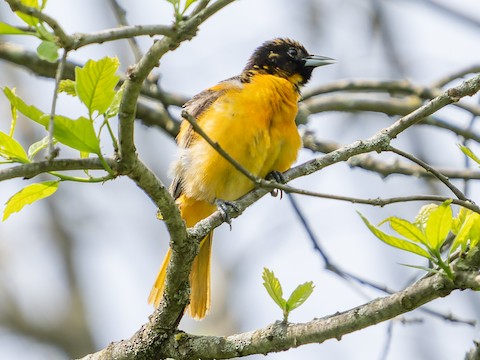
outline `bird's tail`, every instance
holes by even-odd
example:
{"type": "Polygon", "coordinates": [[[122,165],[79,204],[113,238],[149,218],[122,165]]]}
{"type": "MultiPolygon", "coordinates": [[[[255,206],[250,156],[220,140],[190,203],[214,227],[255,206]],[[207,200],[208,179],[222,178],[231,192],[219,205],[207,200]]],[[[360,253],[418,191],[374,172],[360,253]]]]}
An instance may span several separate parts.
{"type": "MultiPolygon", "coordinates": [[[[190,285],[191,289],[189,309],[189,315],[195,319],[202,319],[208,311],[210,306],[210,265],[213,231],[201,240],[199,252],[194,260],[190,277],[190,285]]],[[[177,201],[183,219],[185,220],[187,227],[191,227],[214,212],[217,207],[207,202],[193,200],[182,195],[177,201]]],[[[171,255],[171,249],[168,250],[151,291],[148,300],[148,302],[156,307],[158,307],[163,294],[167,268],[171,255]]]]}

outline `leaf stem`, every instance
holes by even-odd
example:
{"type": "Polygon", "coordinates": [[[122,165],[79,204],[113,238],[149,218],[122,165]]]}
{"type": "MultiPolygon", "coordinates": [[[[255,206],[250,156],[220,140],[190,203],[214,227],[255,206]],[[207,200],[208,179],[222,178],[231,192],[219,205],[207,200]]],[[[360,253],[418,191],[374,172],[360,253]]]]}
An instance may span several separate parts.
{"type": "Polygon", "coordinates": [[[114,176],[110,174],[106,176],[98,178],[91,177],[87,178],[78,177],[65,175],[57,172],[50,172],[48,173],[58,178],[62,181],[68,181],[86,183],[95,183],[104,182],[110,180],[114,178],[114,176]]]}

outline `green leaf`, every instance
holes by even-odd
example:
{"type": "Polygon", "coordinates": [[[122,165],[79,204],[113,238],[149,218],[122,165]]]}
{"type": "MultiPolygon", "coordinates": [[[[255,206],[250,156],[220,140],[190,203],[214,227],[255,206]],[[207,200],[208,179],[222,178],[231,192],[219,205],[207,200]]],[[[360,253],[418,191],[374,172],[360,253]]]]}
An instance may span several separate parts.
{"type": "Polygon", "coordinates": [[[49,181],[45,182],[39,183],[29,185],[24,188],[15,194],[7,201],[3,216],[3,221],[5,221],[11,214],[15,212],[19,212],[23,207],[41,199],[45,198],[55,193],[58,188],[59,181],[49,181]]]}
{"type": "MultiPolygon", "coordinates": [[[[92,121],[83,117],[75,120],[59,115],[55,115],[54,120],[54,137],[63,144],[80,151],[98,154],[100,154],[100,147],[99,140],[96,135],[92,121]]],[[[50,119],[50,115],[42,112],[34,106],[29,106],[9,89],[5,87],[4,92],[10,101],[21,113],[43,126],[48,131],[50,119]]]]}
{"type": "Polygon", "coordinates": [[[466,220],[467,216],[472,213],[472,211],[464,207],[460,207],[459,211],[457,215],[453,220],[452,227],[452,233],[457,234],[460,230],[461,227],[466,220]]]}
{"type": "Polygon", "coordinates": [[[38,152],[48,147],[49,143],[49,136],[45,136],[42,140],[36,142],[31,145],[30,146],[28,150],[28,159],[32,162],[34,158],[38,152]]]}
{"type": "Polygon", "coordinates": [[[470,247],[472,248],[476,247],[480,240],[480,217],[477,213],[473,213],[474,218],[472,226],[470,230],[470,247]]]}
{"type": "Polygon", "coordinates": [[[106,117],[109,118],[116,116],[118,113],[123,94],[125,85],[125,82],[116,93],[112,102],[108,110],[107,109],[106,117]]]}
{"type": "Polygon", "coordinates": [[[480,215],[472,212],[466,218],[463,222],[450,248],[450,254],[454,252],[459,246],[463,252],[467,249],[468,241],[471,237],[472,232],[472,228],[475,223],[480,221],[480,215]]]}
{"type": "Polygon", "coordinates": [[[45,40],[40,43],[40,44],[37,48],[37,53],[40,59],[46,60],[46,61],[54,63],[58,58],[58,52],[59,48],[57,44],[51,41],[45,40]]]}
{"type": "Polygon", "coordinates": [[[431,274],[438,274],[442,272],[439,270],[423,266],[418,266],[409,264],[405,264],[401,263],[400,265],[416,269],[425,271],[431,274]]]}
{"type": "Polygon", "coordinates": [[[15,139],[4,133],[0,131],[0,156],[8,160],[12,160],[18,162],[26,163],[29,162],[27,155],[21,144],[16,141],[15,139]]]}
{"type": "Polygon", "coordinates": [[[284,310],[286,309],[286,302],[283,298],[283,291],[281,285],[279,281],[275,276],[273,272],[266,268],[264,269],[262,277],[264,281],[263,284],[267,291],[270,296],[281,309],[284,310]]]}
{"type": "Polygon", "coordinates": [[[30,33],[26,32],[8,24],[1,22],[0,23],[0,34],[11,35],[30,35],[30,33]]]}
{"type": "MultiPolygon", "coordinates": [[[[13,137],[15,130],[17,122],[18,116],[17,108],[12,104],[10,104],[12,119],[10,125],[9,136],[12,137],[13,137]]],[[[14,93],[15,93],[15,88],[11,91],[14,93]]]]}
{"type": "Polygon", "coordinates": [[[313,281],[312,283],[311,281],[300,285],[293,291],[286,303],[287,311],[291,311],[295,309],[301,305],[309,298],[312,293],[314,289],[313,281]]]}
{"type": "MultiPolygon", "coordinates": [[[[61,143],[75,149],[80,151],[98,154],[100,153],[100,147],[99,140],[96,135],[92,121],[84,117],[75,120],[59,115],[55,115],[54,122],[54,137],[61,143]]],[[[48,118],[50,117],[47,113],[44,117],[48,118]]]]}
{"type": "Polygon", "coordinates": [[[411,223],[406,220],[400,218],[394,217],[390,217],[392,218],[387,219],[392,229],[404,237],[414,242],[424,244],[426,243],[426,239],[425,235],[418,227],[411,223]]]}
{"type": "Polygon", "coordinates": [[[106,57],[98,61],[89,60],[84,67],[75,69],[76,79],[76,92],[81,101],[88,107],[90,118],[95,110],[101,114],[105,113],[112,103],[115,96],[115,87],[118,83],[120,77],[115,74],[119,66],[119,62],[117,58],[106,57]]]}
{"type": "Polygon", "coordinates": [[[472,150],[469,148],[463,145],[460,144],[458,145],[461,151],[467,156],[476,162],[476,163],[480,165],[480,158],[474,154],[472,150]]]}
{"type": "Polygon", "coordinates": [[[452,227],[452,211],[450,205],[452,200],[447,200],[430,213],[429,217],[426,224],[425,231],[426,238],[430,248],[434,249],[439,250],[445,241],[452,227]]]}
{"type": "Polygon", "coordinates": [[[39,24],[36,28],[37,32],[37,36],[42,40],[45,40],[49,42],[55,42],[55,35],[46,28],[43,24],[44,23],[39,23],[39,24]]]}
{"type": "Polygon", "coordinates": [[[7,86],[3,90],[5,95],[9,100],[12,106],[16,108],[19,111],[25,116],[38,123],[46,127],[48,126],[48,119],[43,119],[44,113],[40,110],[34,106],[28,105],[11,90],[7,86]]]}
{"type": "MultiPolygon", "coordinates": [[[[38,18],[26,14],[19,11],[17,11],[14,13],[28,25],[34,27],[36,27],[39,23],[39,22],[38,18]]],[[[27,6],[34,8],[39,9],[38,0],[20,0],[21,3],[27,6]]]]}
{"type": "Polygon", "coordinates": [[[64,80],[61,80],[59,84],[59,92],[63,92],[71,96],[77,96],[76,90],[75,88],[76,86],[75,81],[68,79],[64,80]]]}
{"type": "Polygon", "coordinates": [[[183,12],[182,13],[182,14],[186,12],[186,11],[191,5],[197,1],[198,0],[186,0],[186,1],[183,12]]]}
{"type": "Polygon", "coordinates": [[[382,241],[391,246],[398,248],[402,250],[408,251],[424,257],[430,259],[431,257],[428,252],[419,246],[404,239],[398,238],[385,233],[370,223],[362,214],[358,212],[359,215],[370,230],[374,235],[382,241]]]}

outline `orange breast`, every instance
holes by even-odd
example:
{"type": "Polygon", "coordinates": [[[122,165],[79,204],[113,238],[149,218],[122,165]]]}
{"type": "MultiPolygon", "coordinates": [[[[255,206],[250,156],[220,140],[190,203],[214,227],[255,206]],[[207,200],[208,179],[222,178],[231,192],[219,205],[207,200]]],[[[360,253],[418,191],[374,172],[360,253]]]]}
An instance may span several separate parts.
{"type": "MultiPolygon", "coordinates": [[[[206,111],[197,120],[202,129],[227,152],[252,174],[262,178],[273,170],[286,171],[296,159],[301,142],[295,123],[298,95],[292,83],[287,80],[270,75],[257,74],[253,76],[251,82],[243,84],[242,88],[236,87],[226,92],[206,111]]],[[[190,198],[212,202],[217,198],[225,200],[235,200],[252,189],[254,185],[249,179],[239,172],[219,154],[203,139],[198,138],[184,151],[182,161],[178,166],[182,167],[184,194],[190,198]]]]}

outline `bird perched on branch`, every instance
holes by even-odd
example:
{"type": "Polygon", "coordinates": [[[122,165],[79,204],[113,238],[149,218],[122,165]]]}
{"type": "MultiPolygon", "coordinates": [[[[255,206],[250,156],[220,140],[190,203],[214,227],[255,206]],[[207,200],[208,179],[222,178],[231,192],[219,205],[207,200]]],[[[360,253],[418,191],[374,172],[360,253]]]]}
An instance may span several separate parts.
{"type": "MultiPolygon", "coordinates": [[[[240,75],[227,79],[195,96],[184,105],[186,112],[195,119],[198,125],[211,140],[216,143],[248,172],[257,177],[264,178],[273,172],[277,173],[286,171],[296,159],[301,143],[295,122],[300,94],[300,88],[308,82],[315,67],[331,64],[335,61],[327,57],[312,55],[298,42],[288,39],[277,38],[266,42],[256,49],[240,75]]],[[[177,137],[180,154],[173,166],[174,179],[170,188],[188,228],[217,211],[217,205],[237,199],[253,189],[255,184],[228,161],[191,127],[190,123],[184,119],[177,137]]],[[[188,313],[195,319],[203,319],[210,307],[210,263],[212,243],[212,232],[201,241],[199,252],[194,261],[190,277],[191,294],[188,313]]],[[[171,254],[169,248],[150,294],[148,301],[158,307],[162,296],[167,268],[171,254]]]]}

